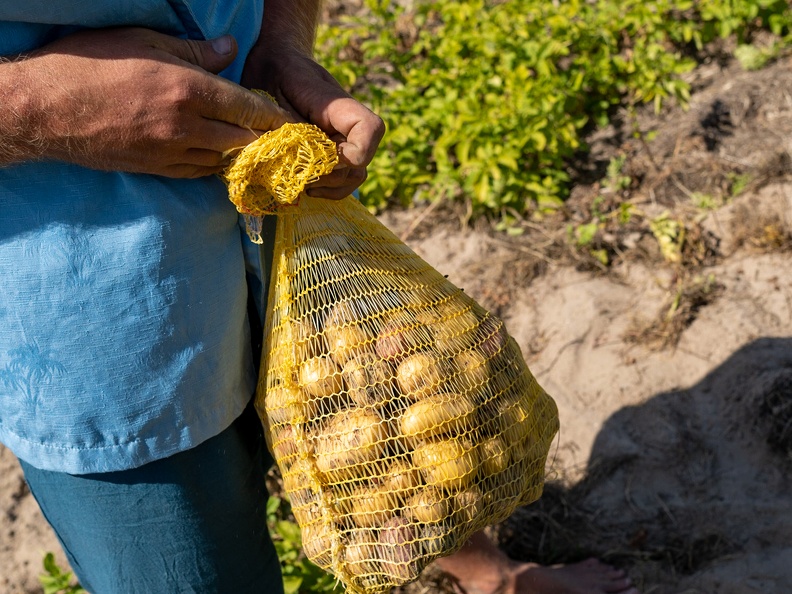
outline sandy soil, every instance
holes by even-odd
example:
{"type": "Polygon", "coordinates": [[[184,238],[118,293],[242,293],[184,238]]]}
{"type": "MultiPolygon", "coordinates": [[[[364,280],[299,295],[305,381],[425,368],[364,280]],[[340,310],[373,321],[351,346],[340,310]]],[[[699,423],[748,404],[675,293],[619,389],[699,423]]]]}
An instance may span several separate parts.
{"type": "MultiPolygon", "coordinates": [[[[788,176],[792,143],[783,126],[790,126],[792,66],[787,61],[760,73],[700,72],[691,112],[673,112],[653,145],[655,154],[632,151],[627,171],[636,181],[635,195],[644,209],[682,208],[707,171],[710,185],[734,172],[734,158],[756,183],[714,209],[698,211],[690,220],[699,237],[715,238],[717,257],[698,259],[689,274],[711,281],[718,290],[694,306],[673,340],[652,340],[651,329],[662,326],[681,269],[654,257],[619,257],[607,270],[537,253],[526,240],[513,240],[484,226],[466,228],[450,223],[442,208],[425,217],[422,209],[389,213],[381,218],[427,260],[484,305],[502,315],[536,376],[559,404],[562,431],[551,453],[546,494],[538,504],[522,509],[496,531],[503,547],[515,557],[550,562],[572,561],[593,553],[626,568],[645,594],[792,593],[792,384],[792,219],[792,184],[788,176]],[[718,100],[729,126],[706,119],[718,100]],[[710,161],[696,160],[697,151],[705,151],[710,161]]],[[[44,551],[62,552],[26,488],[13,455],[0,446],[0,591],[10,594],[40,592],[37,579],[44,551]]],[[[611,242],[615,254],[625,253],[627,243],[644,244],[645,236],[611,242]]],[[[585,201],[594,190],[582,187],[570,203],[585,201]]],[[[618,144],[611,134],[602,143],[618,144]]],[[[420,591],[433,590],[429,579],[420,591]]]]}

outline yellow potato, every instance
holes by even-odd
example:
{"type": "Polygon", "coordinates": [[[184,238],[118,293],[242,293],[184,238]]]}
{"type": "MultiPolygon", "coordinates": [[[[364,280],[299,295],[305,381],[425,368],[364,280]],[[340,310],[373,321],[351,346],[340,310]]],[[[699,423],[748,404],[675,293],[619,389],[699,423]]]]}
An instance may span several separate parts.
{"type": "Polygon", "coordinates": [[[508,467],[511,458],[510,453],[510,449],[502,439],[498,437],[493,437],[484,440],[478,444],[479,450],[480,466],[483,477],[493,476],[502,472],[508,467]]]}
{"type": "Polygon", "coordinates": [[[435,441],[425,442],[416,447],[413,453],[413,460],[415,465],[421,472],[428,486],[435,486],[448,490],[458,490],[463,489],[471,484],[475,477],[478,469],[478,456],[477,451],[469,442],[455,439],[443,439],[435,441]]]}
{"type": "Polygon", "coordinates": [[[441,353],[447,356],[452,356],[472,346],[476,340],[476,331],[479,325],[479,318],[470,306],[456,301],[450,301],[437,307],[441,318],[431,326],[436,349],[441,353]]]}
{"type": "Polygon", "coordinates": [[[487,359],[480,351],[474,350],[466,350],[456,354],[453,358],[454,368],[456,372],[455,383],[455,388],[458,381],[458,391],[463,392],[475,392],[482,389],[486,385],[490,378],[490,374],[487,359]]]}
{"type": "Polygon", "coordinates": [[[363,528],[372,528],[380,526],[393,517],[397,507],[393,501],[394,497],[387,490],[375,486],[360,488],[354,491],[343,507],[351,507],[350,517],[356,525],[363,528]]]}
{"type": "Polygon", "coordinates": [[[430,487],[421,490],[412,497],[411,497],[406,506],[411,518],[419,522],[426,523],[435,523],[442,522],[450,516],[451,508],[449,497],[444,492],[439,489],[430,487]]]}
{"type": "Polygon", "coordinates": [[[402,394],[415,401],[440,391],[445,381],[446,373],[441,359],[428,352],[412,354],[402,361],[397,367],[397,383],[402,394]]]}
{"type": "Polygon", "coordinates": [[[346,362],[343,368],[342,375],[349,395],[353,402],[359,406],[383,406],[393,399],[395,382],[393,372],[388,362],[380,358],[371,351],[364,351],[346,362]]]}
{"type": "Polygon", "coordinates": [[[351,325],[335,328],[325,328],[325,335],[330,356],[336,363],[342,366],[352,358],[372,348],[373,340],[365,327],[351,325]]]}
{"type": "Polygon", "coordinates": [[[470,398],[459,394],[434,394],[410,405],[404,412],[401,418],[400,426],[401,432],[408,440],[419,439],[447,434],[460,434],[472,430],[475,419],[476,408],[470,398]]]}
{"type": "Polygon", "coordinates": [[[302,545],[305,553],[312,562],[325,569],[329,569],[332,563],[332,552],[334,540],[338,531],[332,526],[320,521],[301,526],[302,545]]]}
{"type": "Polygon", "coordinates": [[[306,416],[310,419],[333,412],[339,405],[344,386],[340,370],[332,360],[326,357],[314,357],[302,363],[299,373],[299,383],[305,397],[306,411],[306,416]]]}
{"type": "Polygon", "coordinates": [[[272,452],[279,465],[289,467],[294,461],[298,453],[297,445],[295,441],[294,428],[290,425],[286,425],[272,430],[273,437],[272,440],[272,452]]]}
{"type": "Polygon", "coordinates": [[[305,316],[300,319],[291,319],[287,324],[284,339],[289,341],[295,347],[296,361],[299,363],[313,357],[321,356],[324,351],[323,337],[318,331],[309,317],[305,316]]]}
{"type": "Polygon", "coordinates": [[[284,488],[289,497],[292,507],[297,507],[306,506],[318,502],[318,495],[311,487],[312,482],[311,477],[315,476],[316,472],[310,462],[306,459],[297,458],[289,469],[283,469],[282,477],[284,488]]]}
{"type": "Polygon", "coordinates": [[[342,302],[335,305],[325,318],[323,333],[331,357],[339,366],[343,366],[350,358],[363,351],[373,349],[373,337],[364,321],[365,315],[357,306],[349,302],[342,302]]]}
{"type": "Polygon", "coordinates": [[[457,544],[457,531],[456,526],[444,524],[428,524],[421,527],[420,532],[421,538],[419,542],[424,561],[428,562],[433,559],[440,556],[447,555],[457,544]]]}
{"type": "Polygon", "coordinates": [[[378,460],[380,452],[384,450],[388,436],[387,425],[377,413],[369,409],[355,408],[340,411],[318,430],[315,437],[315,452],[317,468],[332,482],[337,482],[359,478],[365,478],[366,474],[376,470],[375,465],[369,464],[378,460]]]}
{"type": "Polygon", "coordinates": [[[291,507],[292,513],[300,526],[305,526],[321,520],[321,511],[318,503],[311,503],[303,506],[291,507]]]}
{"type": "Polygon", "coordinates": [[[508,398],[502,402],[500,409],[501,413],[500,420],[502,436],[506,443],[513,444],[520,444],[526,439],[532,435],[535,420],[532,414],[532,410],[523,400],[519,399],[508,398]]]}
{"type": "Polygon", "coordinates": [[[485,499],[480,489],[476,485],[472,485],[467,488],[454,494],[453,506],[456,518],[468,525],[477,523],[481,523],[483,513],[485,506],[485,499]]]}
{"type": "Polygon", "coordinates": [[[271,388],[267,391],[264,397],[264,401],[265,411],[271,426],[290,424],[297,422],[304,413],[302,406],[304,399],[299,389],[295,386],[282,385],[271,388]]]}
{"type": "Polygon", "coordinates": [[[379,571],[378,554],[378,541],[375,531],[361,530],[353,533],[349,538],[344,550],[345,568],[361,587],[374,587],[378,581],[376,575],[379,571]]]}
{"type": "Polygon", "coordinates": [[[423,483],[420,472],[405,460],[397,460],[391,464],[383,478],[383,489],[393,493],[397,497],[399,502],[403,502],[417,491],[417,490],[423,483]]]}

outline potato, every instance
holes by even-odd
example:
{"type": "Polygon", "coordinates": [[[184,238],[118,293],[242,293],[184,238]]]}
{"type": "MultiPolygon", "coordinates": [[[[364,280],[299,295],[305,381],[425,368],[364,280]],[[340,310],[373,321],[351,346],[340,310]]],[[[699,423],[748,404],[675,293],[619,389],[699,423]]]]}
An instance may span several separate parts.
{"type": "Polygon", "coordinates": [[[378,459],[380,452],[385,449],[388,436],[387,425],[377,413],[369,409],[353,408],[340,411],[318,430],[315,439],[315,452],[317,468],[332,482],[336,482],[358,478],[364,478],[366,474],[375,470],[370,463],[378,459]]]}
{"type": "Polygon", "coordinates": [[[365,351],[346,361],[342,371],[342,375],[349,395],[353,402],[359,406],[382,406],[388,403],[394,396],[394,388],[395,384],[393,372],[388,362],[381,359],[371,351],[365,351]]]}
{"type": "Polygon", "coordinates": [[[387,491],[376,486],[358,488],[354,491],[348,500],[344,502],[343,508],[351,507],[350,515],[354,523],[361,528],[374,528],[380,526],[393,517],[397,506],[393,502],[394,496],[387,491]]]}
{"type": "Polygon", "coordinates": [[[330,356],[338,364],[342,366],[352,358],[373,347],[373,339],[364,326],[350,326],[352,325],[332,329],[326,328],[326,339],[330,356]]]}
{"type": "Polygon", "coordinates": [[[485,499],[480,489],[474,485],[469,486],[469,487],[454,494],[453,505],[455,516],[460,521],[469,525],[481,520],[485,505],[485,499]]]}
{"type": "Polygon", "coordinates": [[[281,341],[276,335],[274,344],[267,353],[266,366],[268,376],[274,379],[278,383],[293,383],[296,379],[296,369],[298,365],[292,343],[281,341]]]}
{"type": "Polygon", "coordinates": [[[479,319],[475,312],[466,304],[455,301],[449,301],[437,307],[441,318],[431,326],[436,350],[446,356],[452,356],[471,347],[476,339],[476,331],[479,325],[479,319]]]}
{"type": "Polygon", "coordinates": [[[475,419],[476,408],[469,397],[458,394],[434,394],[409,406],[402,415],[400,422],[401,433],[409,440],[407,441],[447,434],[460,434],[472,430],[475,419]]]}
{"type": "Polygon", "coordinates": [[[489,359],[496,357],[505,349],[509,338],[502,320],[496,316],[489,314],[482,319],[477,331],[479,343],[477,347],[484,356],[489,359]]]}
{"type": "Polygon", "coordinates": [[[422,478],[420,473],[412,464],[405,460],[397,460],[391,464],[383,478],[382,484],[382,488],[394,494],[397,498],[402,503],[415,493],[422,484],[422,478]]]}
{"type": "Polygon", "coordinates": [[[285,328],[286,332],[284,338],[286,340],[295,347],[296,361],[299,363],[313,357],[321,356],[324,352],[324,340],[309,317],[304,316],[299,319],[294,318],[288,321],[285,328]]]}
{"type": "Polygon", "coordinates": [[[403,585],[418,578],[421,568],[419,564],[420,548],[415,527],[405,518],[397,516],[385,523],[380,532],[378,549],[379,553],[381,570],[392,580],[395,585],[403,585]]]}
{"type": "MultiPolygon", "coordinates": [[[[515,503],[521,499],[532,478],[526,474],[524,465],[520,464],[512,464],[507,470],[493,478],[492,482],[488,485],[487,494],[485,498],[490,504],[489,511],[495,512],[515,503]]],[[[505,518],[508,514],[502,515],[497,513],[499,521],[505,518]]]]}
{"type": "Polygon", "coordinates": [[[305,414],[310,419],[331,413],[339,406],[344,388],[341,372],[335,363],[327,357],[314,357],[302,363],[299,369],[299,383],[305,398],[306,410],[305,414]]]}
{"type": "Polygon", "coordinates": [[[267,416],[271,427],[279,425],[289,425],[298,421],[305,413],[302,408],[302,405],[305,400],[300,391],[296,386],[281,385],[268,389],[264,397],[264,402],[265,412],[267,416]]]}
{"type": "Polygon", "coordinates": [[[364,314],[350,302],[342,302],[334,306],[326,316],[323,331],[330,356],[339,366],[343,366],[349,359],[363,351],[373,349],[374,338],[364,321],[364,314]]]}
{"type": "Polygon", "coordinates": [[[491,437],[480,442],[478,446],[481,472],[484,477],[492,476],[502,472],[507,468],[511,460],[511,449],[501,437],[491,437]]]}
{"type": "Polygon", "coordinates": [[[420,542],[421,552],[424,557],[424,561],[428,562],[433,559],[440,556],[446,555],[456,547],[457,543],[457,530],[455,526],[444,524],[428,524],[420,528],[420,542]]]}
{"type": "Polygon", "coordinates": [[[421,472],[427,484],[448,490],[460,490],[470,485],[475,477],[478,469],[478,458],[477,451],[469,442],[455,439],[441,439],[441,440],[425,442],[416,447],[413,454],[413,460],[415,465],[421,472]]]}
{"type": "Polygon", "coordinates": [[[408,502],[406,508],[411,518],[419,522],[426,523],[435,523],[442,522],[450,516],[451,510],[450,502],[448,496],[438,488],[423,488],[413,496],[408,502]]]}
{"type": "Polygon", "coordinates": [[[313,563],[325,569],[329,569],[332,564],[332,551],[335,535],[338,531],[331,525],[326,524],[321,521],[319,521],[301,526],[302,545],[305,553],[313,563]]]}
{"type": "Polygon", "coordinates": [[[272,452],[279,465],[289,467],[295,461],[298,451],[293,426],[289,425],[285,425],[272,430],[272,452]]]}
{"type": "Polygon", "coordinates": [[[303,526],[320,521],[321,515],[321,511],[318,503],[312,503],[303,506],[291,507],[292,513],[300,526],[303,526]]]}
{"type": "Polygon", "coordinates": [[[458,391],[473,392],[480,390],[486,385],[490,378],[490,374],[487,359],[482,352],[475,350],[467,350],[456,354],[453,358],[453,364],[457,375],[455,379],[458,384],[458,391]]]}
{"type": "Polygon", "coordinates": [[[432,347],[433,343],[430,333],[412,316],[405,312],[399,312],[392,315],[384,321],[378,334],[375,346],[375,351],[381,358],[397,363],[409,355],[432,347]]]}
{"type": "Polygon", "coordinates": [[[444,384],[446,375],[444,366],[441,359],[430,353],[417,353],[406,358],[397,367],[397,383],[402,394],[415,401],[440,391],[444,384]]]}
{"type": "Polygon", "coordinates": [[[501,403],[500,410],[500,419],[502,438],[513,447],[516,447],[533,434],[535,420],[532,414],[532,409],[522,399],[508,398],[501,403]]]}
{"type": "Polygon", "coordinates": [[[290,468],[282,473],[283,485],[289,497],[292,507],[298,507],[307,505],[318,502],[318,495],[310,486],[314,483],[311,479],[316,473],[311,463],[306,459],[298,459],[294,461],[290,468]]]}
{"type": "Polygon", "coordinates": [[[351,534],[344,549],[345,568],[355,580],[360,587],[374,587],[378,582],[376,574],[379,573],[378,552],[377,548],[378,542],[375,531],[363,530],[351,534]]]}

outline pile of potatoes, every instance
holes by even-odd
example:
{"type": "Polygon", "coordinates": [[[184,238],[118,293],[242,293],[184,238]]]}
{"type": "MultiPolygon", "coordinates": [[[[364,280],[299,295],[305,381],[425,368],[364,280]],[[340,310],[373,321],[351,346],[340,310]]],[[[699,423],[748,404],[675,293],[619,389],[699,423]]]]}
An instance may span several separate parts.
{"type": "Polygon", "coordinates": [[[508,516],[518,504],[534,500],[541,492],[545,457],[557,423],[555,406],[530,375],[516,344],[507,334],[501,321],[483,310],[461,292],[410,306],[409,298],[393,297],[389,313],[373,312],[351,299],[324,310],[277,321],[267,359],[267,390],[256,399],[297,520],[301,527],[306,555],[356,590],[376,592],[414,580],[432,559],[455,551],[474,531],[508,516]]]}

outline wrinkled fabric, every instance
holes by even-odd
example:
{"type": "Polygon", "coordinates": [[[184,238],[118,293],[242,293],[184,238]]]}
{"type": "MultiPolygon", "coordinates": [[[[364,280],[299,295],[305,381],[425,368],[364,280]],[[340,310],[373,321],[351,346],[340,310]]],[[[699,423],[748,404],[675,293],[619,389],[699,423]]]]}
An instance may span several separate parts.
{"type": "Polygon", "coordinates": [[[45,516],[53,527],[82,586],[94,594],[283,594],[279,562],[267,530],[266,519],[267,492],[264,478],[271,461],[264,447],[260,423],[250,407],[230,428],[193,449],[133,470],[77,476],[40,470],[23,463],[26,479],[45,516]]]}
{"type": "MultiPolygon", "coordinates": [[[[192,180],[176,180],[157,176],[97,171],[59,162],[40,162],[0,168],[0,440],[21,459],[38,468],[81,474],[133,468],[188,449],[223,431],[241,413],[254,388],[254,370],[246,312],[248,297],[246,277],[256,279],[267,257],[247,242],[223,183],[215,176],[192,180]],[[246,270],[244,251],[252,254],[246,270]]],[[[233,33],[240,47],[239,57],[222,75],[238,82],[245,57],[257,38],[263,10],[263,0],[163,0],[83,2],[31,0],[0,3],[0,57],[27,51],[83,27],[142,26],[173,35],[201,39],[233,33]]]]}

